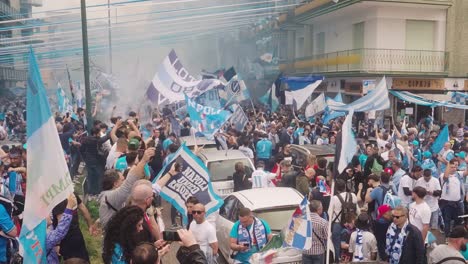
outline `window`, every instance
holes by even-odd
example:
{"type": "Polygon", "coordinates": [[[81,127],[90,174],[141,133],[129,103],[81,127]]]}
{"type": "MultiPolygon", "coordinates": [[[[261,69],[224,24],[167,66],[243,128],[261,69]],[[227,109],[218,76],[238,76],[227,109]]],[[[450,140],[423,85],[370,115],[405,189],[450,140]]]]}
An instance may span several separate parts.
{"type": "Polygon", "coordinates": [[[299,37],[298,39],[297,37],[296,44],[295,57],[298,58],[300,58],[304,56],[304,37],[299,37]]]}
{"type": "Polygon", "coordinates": [[[360,22],[353,25],[353,49],[360,49],[364,48],[364,22],[360,22]]]}
{"type": "Polygon", "coordinates": [[[235,223],[238,219],[239,209],[243,207],[239,201],[236,197],[231,195],[226,198],[223,205],[220,209],[220,215],[229,220],[235,223]]]}
{"type": "Polygon", "coordinates": [[[325,53],[325,32],[321,32],[317,34],[317,36],[316,41],[317,39],[316,48],[316,54],[320,55],[325,53]]]}
{"type": "Polygon", "coordinates": [[[226,159],[228,160],[224,160],[214,161],[208,162],[207,166],[211,176],[211,182],[232,180],[233,175],[234,171],[235,165],[238,162],[242,162],[246,168],[246,172],[251,167],[248,159],[226,159]]]}
{"type": "Polygon", "coordinates": [[[406,50],[434,50],[434,37],[435,23],[434,21],[414,20],[406,20],[406,50]]]}

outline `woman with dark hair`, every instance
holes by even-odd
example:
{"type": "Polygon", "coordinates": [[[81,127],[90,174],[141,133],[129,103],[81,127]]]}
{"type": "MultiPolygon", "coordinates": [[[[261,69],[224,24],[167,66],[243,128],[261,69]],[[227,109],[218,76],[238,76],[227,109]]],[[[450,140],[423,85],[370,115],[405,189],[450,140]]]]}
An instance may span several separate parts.
{"type": "Polygon", "coordinates": [[[233,175],[234,188],[234,192],[249,189],[251,188],[251,184],[249,181],[250,176],[248,175],[246,170],[245,169],[245,165],[241,162],[237,162],[235,165],[235,171],[233,175]]]}
{"type": "Polygon", "coordinates": [[[138,233],[143,230],[144,213],[142,209],[136,206],[129,206],[123,208],[114,215],[109,222],[106,229],[104,240],[103,254],[102,256],[105,264],[117,264],[130,263],[132,252],[141,241],[138,241],[138,233]]]}

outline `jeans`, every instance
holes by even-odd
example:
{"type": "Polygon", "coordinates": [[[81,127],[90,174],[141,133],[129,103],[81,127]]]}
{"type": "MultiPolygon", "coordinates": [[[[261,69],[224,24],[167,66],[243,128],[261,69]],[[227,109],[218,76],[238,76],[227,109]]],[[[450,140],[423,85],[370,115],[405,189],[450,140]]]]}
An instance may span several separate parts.
{"type": "Polygon", "coordinates": [[[456,207],[450,205],[445,205],[441,209],[444,221],[445,228],[444,229],[445,236],[448,236],[451,230],[451,222],[453,219],[455,225],[459,222],[458,215],[459,210],[458,206],[456,207]]]}
{"type": "Polygon", "coordinates": [[[433,229],[438,229],[439,227],[439,220],[438,222],[439,216],[439,209],[437,209],[437,210],[431,213],[430,224],[430,228],[433,229]]]}
{"type": "Polygon", "coordinates": [[[342,227],[340,223],[333,223],[332,226],[332,242],[334,247],[335,253],[335,262],[339,262],[341,253],[341,233],[343,228],[342,227]]]}
{"type": "Polygon", "coordinates": [[[104,171],[104,167],[102,169],[100,165],[87,165],[87,193],[91,195],[99,195],[102,189],[102,179],[104,171]]]}
{"type": "Polygon", "coordinates": [[[324,254],[320,255],[309,255],[303,254],[302,257],[302,263],[305,264],[323,264],[324,262],[324,254]]]}

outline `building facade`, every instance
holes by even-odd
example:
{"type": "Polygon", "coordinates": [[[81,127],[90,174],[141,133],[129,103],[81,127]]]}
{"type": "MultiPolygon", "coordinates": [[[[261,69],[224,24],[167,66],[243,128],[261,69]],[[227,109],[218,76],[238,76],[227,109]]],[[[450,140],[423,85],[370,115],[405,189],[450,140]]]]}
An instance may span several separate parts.
{"type": "MultiPolygon", "coordinates": [[[[273,30],[280,59],[279,69],[288,75],[303,76],[314,74],[325,76],[326,80],[318,91],[333,95],[339,91],[343,93],[345,102],[350,102],[366,93],[367,83],[376,84],[382,76],[386,76],[390,88],[412,92],[427,98],[447,101],[451,100],[449,91],[468,91],[468,51],[465,47],[468,43],[468,1],[460,0],[411,0],[405,1],[383,0],[376,1],[356,0],[311,0],[279,16],[279,27],[273,30]]],[[[392,110],[385,114],[397,117],[409,116],[411,120],[416,121],[432,113],[432,109],[402,102],[392,97],[392,110]]],[[[435,108],[435,118],[454,123],[462,122],[466,118],[463,110],[435,108]]]]}

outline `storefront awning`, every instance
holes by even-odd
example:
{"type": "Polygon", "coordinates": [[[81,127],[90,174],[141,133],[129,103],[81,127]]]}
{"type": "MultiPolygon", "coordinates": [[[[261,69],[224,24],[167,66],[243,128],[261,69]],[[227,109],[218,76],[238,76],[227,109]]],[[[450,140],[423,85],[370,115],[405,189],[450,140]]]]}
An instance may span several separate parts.
{"type": "Polygon", "coordinates": [[[460,109],[468,110],[468,106],[464,104],[456,104],[449,102],[430,100],[420,96],[404,91],[398,91],[390,90],[389,92],[394,96],[403,101],[416,104],[419,105],[432,107],[432,108],[440,106],[444,107],[460,109]]]}

